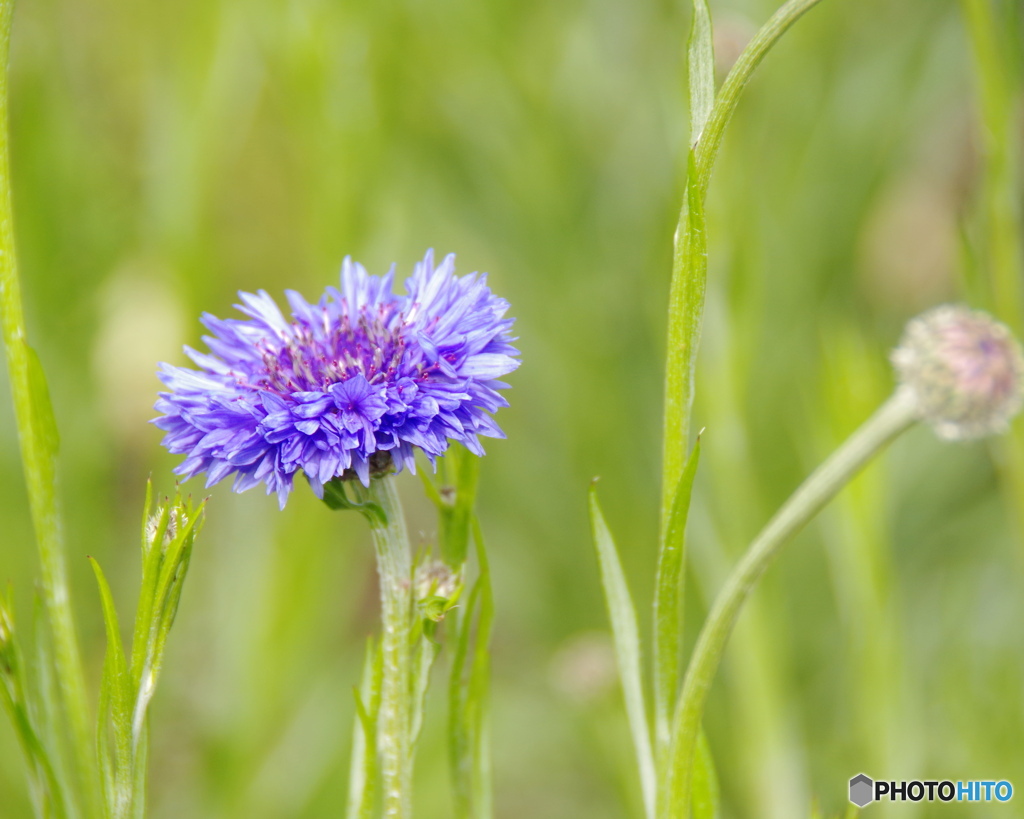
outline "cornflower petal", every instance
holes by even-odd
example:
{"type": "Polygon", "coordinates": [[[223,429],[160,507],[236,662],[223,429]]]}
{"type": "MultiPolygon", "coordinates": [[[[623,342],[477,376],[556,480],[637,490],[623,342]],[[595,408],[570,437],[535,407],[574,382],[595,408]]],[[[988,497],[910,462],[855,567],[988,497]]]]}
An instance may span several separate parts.
{"type": "Polygon", "coordinates": [[[208,353],[186,348],[186,353],[198,370],[162,364],[158,374],[165,387],[154,407],[161,415],[152,422],[166,433],[162,443],[172,452],[186,456],[175,472],[188,478],[205,471],[209,486],[233,474],[235,492],[263,483],[284,508],[297,472],[302,471],[319,497],[326,482],[341,477],[370,481],[372,455],[386,453],[395,470],[415,469],[414,449],[421,449],[432,464],[455,440],[477,454],[484,454],[478,436],[505,437],[490,414],[508,403],[498,391],[508,387],[498,379],[519,367],[506,301],[491,294],[484,275],[456,276],[452,254],[436,265],[429,250],[406,282],[406,294],[393,293],[394,267],[385,276],[374,276],[348,257],[343,261],[340,287],[329,287],[316,303],[291,290],[285,292],[291,315],[287,318],[267,292],[239,293],[244,319],[220,319],[207,313],[202,316],[208,353]]]}

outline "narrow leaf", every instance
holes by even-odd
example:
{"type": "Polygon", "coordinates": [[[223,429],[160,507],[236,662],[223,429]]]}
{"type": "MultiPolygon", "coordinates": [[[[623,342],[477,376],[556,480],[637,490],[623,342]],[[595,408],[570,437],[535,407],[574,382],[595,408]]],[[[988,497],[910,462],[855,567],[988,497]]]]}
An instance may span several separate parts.
{"type": "Polygon", "coordinates": [[[642,684],[640,641],[635,610],[615,545],[600,508],[595,487],[592,483],[589,504],[593,536],[600,569],[600,573],[611,624],[617,663],[638,764],[646,815],[654,817],[656,780],[642,684]]]}
{"type": "Polygon", "coordinates": [[[672,279],[669,298],[669,316],[666,370],[661,530],[666,532],[676,489],[683,472],[685,455],[689,447],[689,432],[694,390],[696,362],[702,327],[707,275],[707,238],[702,196],[698,187],[695,153],[689,153],[686,197],[676,232],[672,279]]]}
{"type": "Polygon", "coordinates": [[[7,598],[0,592],[0,701],[10,720],[23,751],[27,765],[31,788],[36,794],[37,804],[43,805],[48,814],[60,819],[66,815],[60,786],[48,753],[33,722],[25,695],[26,685],[22,655],[14,628],[13,605],[13,594],[9,588],[7,598]]]}
{"type": "Polygon", "coordinates": [[[697,143],[713,108],[715,95],[715,76],[712,20],[707,0],[692,0],[692,19],[688,47],[688,63],[690,103],[690,143],[691,147],[697,143]]]}
{"type": "Polygon", "coordinates": [[[347,819],[373,819],[377,777],[376,738],[377,728],[377,718],[380,706],[383,660],[381,650],[369,639],[366,646],[362,678],[359,689],[354,691],[357,720],[353,728],[352,756],[350,762],[349,790],[346,814],[347,819]]]}
{"type": "Polygon", "coordinates": [[[691,803],[691,819],[715,819],[718,813],[719,799],[719,791],[717,775],[707,738],[702,728],[699,735],[695,758],[691,803]]]}
{"type": "Polygon", "coordinates": [[[658,763],[661,768],[670,743],[672,709],[678,696],[683,642],[683,580],[685,565],[685,532],[693,483],[700,455],[700,438],[697,442],[687,462],[677,487],[671,513],[659,553],[654,604],[654,630],[655,634],[654,655],[655,731],[658,763]]]}
{"type": "Polygon", "coordinates": [[[709,117],[702,130],[696,148],[697,156],[695,182],[702,202],[707,190],[713,166],[723,139],[726,128],[737,106],[743,90],[757,67],[774,45],[797,20],[822,0],[787,0],[758,31],[744,49],[730,71],[717,95],[709,117]]]}
{"type": "MultiPolygon", "coordinates": [[[[157,585],[159,580],[161,563],[164,551],[162,547],[172,511],[172,505],[168,502],[157,506],[157,511],[151,516],[147,514],[142,535],[142,575],[133,633],[131,651],[131,676],[133,689],[137,690],[141,684],[143,669],[148,652],[149,636],[152,632],[157,585]]],[[[151,493],[147,491],[147,513],[151,500],[151,493]]]]}
{"type": "Polygon", "coordinates": [[[459,819],[471,819],[473,815],[473,729],[468,707],[469,697],[466,666],[470,652],[474,621],[481,599],[481,584],[479,578],[470,591],[465,607],[461,610],[449,685],[449,720],[448,727],[449,759],[452,771],[455,816],[459,819]]]}
{"type": "MultiPolygon", "coordinates": [[[[98,584],[106,633],[107,645],[101,682],[100,711],[97,728],[101,751],[106,743],[102,741],[107,731],[106,718],[109,714],[114,733],[116,766],[114,775],[115,787],[130,775],[132,751],[131,739],[132,709],[128,669],[120,633],[118,618],[109,585],[99,564],[95,559],[89,557],[98,584]]],[[[107,760],[100,760],[105,766],[107,760]]]]}
{"type": "Polygon", "coordinates": [[[415,747],[422,729],[425,702],[429,686],[431,671],[435,660],[440,650],[440,645],[425,635],[421,635],[418,640],[418,644],[413,661],[412,682],[412,710],[410,730],[411,745],[415,747]]]}
{"type": "Polygon", "coordinates": [[[465,606],[458,610],[460,614],[449,686],[449,753],[453,780],[455,815],[458,819],[488,819],[492,814],[491,771],[488,735],[490,659],[489,647],[494,615],[494,607],[486,549],[478,520],[473,516],[470,523],[478,561],[478,576],[469,593],[465,606]]]}
{"type": "Polygon", "coordinates": [[[478,519],[473,516],[472,527],[479,567],[478,585],[480,589],[480,604],[469,680],[468,717],[471,721],[473,741],[472,746],[472,790],[476,811],[474,819],[487,819],[493,814],[489,734],[490,672],[490,642],[494,618],[494,607],[493,594],[485,545],[478,519]]]}
{"type": "Polygon", "coordinates": [[[33,431],[38,449],[37,453],[44,459],[50,472],[49,479],[53,479],[52,471],[59,447],[59,437],[48,386],[43,367],[36,351],[25,342],[25,350],[28,368],[28,382],[31,405],[33,431]]]}

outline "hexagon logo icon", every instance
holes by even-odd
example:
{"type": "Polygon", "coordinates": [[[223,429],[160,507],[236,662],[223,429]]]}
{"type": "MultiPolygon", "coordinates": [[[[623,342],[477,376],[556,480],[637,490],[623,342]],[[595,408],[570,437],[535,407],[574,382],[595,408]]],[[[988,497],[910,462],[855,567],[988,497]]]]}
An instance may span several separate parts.
{"type": "Polygon", "coordinates": [[[865,774],[862,773],[855,776],[849,780],[849,801],[858,807],[862,808],[874,801],[874,795],[873,780],[865,774]]]}

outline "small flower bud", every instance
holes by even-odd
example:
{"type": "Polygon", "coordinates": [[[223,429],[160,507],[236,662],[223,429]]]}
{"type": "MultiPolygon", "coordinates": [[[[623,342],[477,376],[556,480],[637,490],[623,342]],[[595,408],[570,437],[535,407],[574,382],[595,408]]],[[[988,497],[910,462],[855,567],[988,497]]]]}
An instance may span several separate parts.
{"type": "Polygon", "coordinates": [[[460,583],[460,577],[441,561],[431,560],[417,567],[415,579],[415,589],[417,599],[422,600],[428,597],[435,596],[448,599],[453,596],[460,583]]]}
{"type": "Polygon", "coordinates": [[[462,577],[440,561],[430,560],[420,565],[416,570],[414,588],[415,598],[425,618],[439,623],[451,607],[455,604],[462,590],[462,577]]]}
{"type": "MultiPolygon", "coordinates": [[[[153,546],[158,536],[158,532],[163,518],[163,512],[160,507],[158,510],[148,518],[146,526],[146,539],[149,547],[153,546]]],[[[164,530],[160,549],[165,550],[173,542],[176,536],[177,526],[177,522],[173,508],[167,518],[166,526],[164,530]]]]}
{"type": "Polygon", "coordinates": [[[1006,430],[1009,420],[1021,409],[1024,362],[1020,346],[1009,330],[986,313],[960,306],[944,305],[935,308],[910,321],[898,346],[890,356],[901,385],[912,394],[920,417],[931,425],[939,437],[948,440],[962,440],[982,437],[1006,430]]]}

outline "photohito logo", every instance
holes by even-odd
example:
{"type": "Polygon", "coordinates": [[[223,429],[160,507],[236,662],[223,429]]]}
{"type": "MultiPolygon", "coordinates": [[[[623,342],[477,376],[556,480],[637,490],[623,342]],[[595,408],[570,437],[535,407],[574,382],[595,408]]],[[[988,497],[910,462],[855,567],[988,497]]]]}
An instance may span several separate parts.
{"type": "Polygon", "coordinates": [[[906,801],[917,802],[923,801],[962,802],[1007,802],[1013,797],[1013,785],[1005,780],[978,780],[953,782],[949,780],[876,781],[862,773],[849,779],[849,801],[862,809],[873,802],[885,799],[898,802],[906,801]]]}

